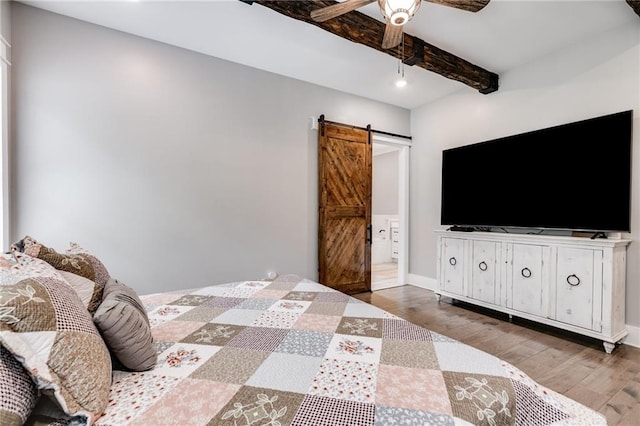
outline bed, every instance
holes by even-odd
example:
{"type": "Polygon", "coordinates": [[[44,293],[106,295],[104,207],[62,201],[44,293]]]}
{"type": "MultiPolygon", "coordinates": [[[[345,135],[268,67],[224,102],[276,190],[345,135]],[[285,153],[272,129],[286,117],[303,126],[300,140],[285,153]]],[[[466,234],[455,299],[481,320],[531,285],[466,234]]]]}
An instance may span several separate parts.
{"type": "MultiPolygon", "coordinates": [[[[123,371],[116,361],[105,390],[104,408],[72,412],[67,403],[67,416],[60,409],[59,394],[41,386],[39,391],[53,397],[41,397],[26,423],[33,424],[94,423],[98,425],[396,425],[606,425],[602,415],[539,384],[510,364],[486,353],[419,326],[311,280],[294,275],[283,275],[271,281],[254,280],[215,285],[187,291],[140,295],[154,349],[154,367],[147,371],[123,371]]],[[[31,297],[39,295],[37,287],[31,297]]]]}

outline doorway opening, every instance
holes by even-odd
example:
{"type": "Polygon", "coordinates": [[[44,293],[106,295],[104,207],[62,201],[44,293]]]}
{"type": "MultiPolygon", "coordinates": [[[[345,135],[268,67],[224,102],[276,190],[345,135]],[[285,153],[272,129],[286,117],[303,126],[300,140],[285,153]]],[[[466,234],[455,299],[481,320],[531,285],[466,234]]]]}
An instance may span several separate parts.
{"type": "Polygon", "coordinates": [[[374,291],[406,284],[408,271],[408,182],[409,152],[410,142],[404,139],[374,134],[373,138],[372,173],[372,214],[371,218],[372,232],[371,261],[371,290],[374,291]]]}

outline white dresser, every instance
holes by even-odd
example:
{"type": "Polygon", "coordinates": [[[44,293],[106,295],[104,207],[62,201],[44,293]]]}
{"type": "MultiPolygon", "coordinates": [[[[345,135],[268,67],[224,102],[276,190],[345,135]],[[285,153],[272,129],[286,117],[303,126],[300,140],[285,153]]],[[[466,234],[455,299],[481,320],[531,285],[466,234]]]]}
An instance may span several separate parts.
{"type": "Polygon", "coordinates": [[[391,258],[396,261],[398,260],[399,246],[399,224],[398,220],[390,220],[391,240],[391,258]]]}
{"type": "Polygon", "coordinates": [[[626,248],[631,241],[618,239],[596,239],[562,236],[549,236],[503,233],[436,231],[438,238],[438,297],[442,295],[517,316],[602,340],[607,353],[611,353],[615,344],[628,334],[625,323],[626,248]]]}

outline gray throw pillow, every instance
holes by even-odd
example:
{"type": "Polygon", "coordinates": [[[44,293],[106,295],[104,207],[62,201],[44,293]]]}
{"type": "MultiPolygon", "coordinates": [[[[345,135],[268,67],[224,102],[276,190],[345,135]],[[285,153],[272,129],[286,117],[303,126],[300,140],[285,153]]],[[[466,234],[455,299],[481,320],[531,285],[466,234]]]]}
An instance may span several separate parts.
{"type": "Polygon", "coordinates": [[[153,339],[147,314],[142,302],[135,291],[121,282],[111,278],[105,285],[102,301],[95,313],[93,319],[112,355],[126,368],[133,371],[145,371],[153,368],[157,360],[157,354],[153,339]]]}

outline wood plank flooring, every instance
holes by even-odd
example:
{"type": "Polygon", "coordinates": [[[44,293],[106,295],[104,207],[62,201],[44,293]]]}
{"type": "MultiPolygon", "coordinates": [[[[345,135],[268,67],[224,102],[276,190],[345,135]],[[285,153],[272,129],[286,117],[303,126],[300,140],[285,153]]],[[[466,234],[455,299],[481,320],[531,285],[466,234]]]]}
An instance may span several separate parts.
{"type": "Polygon", "coordinates": [[[640,349],[625,345],[618,345],[611,355],[606,354],[600,341],[517,318],[509,323],[507,315],[460,302],[452,303],[452,299],[444,298],[438,303],[432,291],[410,285],[354,295],[359,299],[372,304],[409,321],[492,354],[513,364],[541,384],[567,396],[605,415],[610,426],[618,425],[640,426],[640,349]]]}
{"type": "Polygon", "coordinates": [[[372,264],[372,288],[376,288],[376,286],[382,287],[386,287],[397,284],[398,280],[397,275],[397,263],[393,262],[388,263],[372,264]]]}

